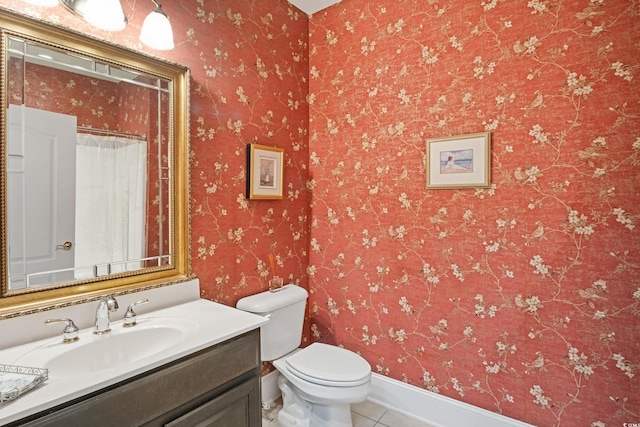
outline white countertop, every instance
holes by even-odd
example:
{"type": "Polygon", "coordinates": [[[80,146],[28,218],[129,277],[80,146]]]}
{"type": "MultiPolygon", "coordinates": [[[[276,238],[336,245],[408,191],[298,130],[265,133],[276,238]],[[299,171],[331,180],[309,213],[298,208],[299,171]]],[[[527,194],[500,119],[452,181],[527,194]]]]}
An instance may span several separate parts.
{"type": "MultiPolygon", "coordinates": [[[[48,381],[11,402],[0,403],[0,426],[98,390],[178,359],[182,357],[258,328],[267,322],[266,318],[239,310],[234,308],[202,299],[193,301],[143,314],[138,314],[138,320],[141,324],[145,318],[165,318],[178,317],[192,319],[196,325],[195,329],[179,342],[160,353],[135,362],[123,364],[117,368],[77,375],[60,377],[50,370],[48,381]]],[[[0,350],[0,364],[15,365],[28,353],[39,347],[62,342],[62,335],[0,350]]],[[[81,340],[75,343],[59,345],[70,346],[82,342],[82,335],[91,334],[89,330],[80,330],[81,340]]],[[[122,320],[111,322],[111,329],[122,328],[122,320]]],[[[43,366],[31,366],[38,369],[43,366]]]]}

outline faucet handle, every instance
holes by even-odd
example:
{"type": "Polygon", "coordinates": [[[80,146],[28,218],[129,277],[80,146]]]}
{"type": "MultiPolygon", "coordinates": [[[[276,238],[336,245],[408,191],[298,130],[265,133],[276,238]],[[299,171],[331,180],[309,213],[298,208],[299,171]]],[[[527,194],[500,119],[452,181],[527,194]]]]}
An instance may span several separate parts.
{"type": "Polygon", "coordinates": [[[137,316],[133,308],[137,305],[144,304],[150,301],[146,298],[144,299],[136,302],[129,305],[125,314],[124,318],[123,327],[131,327],[136,325],[136,318],[137,316]]]}
{"type": "Polygon", "coordinates": [[[79,335],[79,330],[72,320],[67,318],[63,318],[59,319],[49,319],[45,320],[45,324],[48,324],[61,322],[65,322],[67,324],[63,330],[63,343],[70,343],[79,340],[78,333],[79,335]]]}

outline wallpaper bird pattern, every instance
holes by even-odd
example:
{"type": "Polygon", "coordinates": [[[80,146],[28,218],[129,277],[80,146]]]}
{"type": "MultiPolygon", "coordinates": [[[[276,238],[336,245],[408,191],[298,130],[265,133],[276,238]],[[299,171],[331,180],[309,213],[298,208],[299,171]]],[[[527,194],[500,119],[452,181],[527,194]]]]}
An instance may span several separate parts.
{"type": "Polygon", "coordinates": [[[310,187],[312,191],[311,241],[309,265],[312,339],[339,344],[363,354],[376,372],[540,426],[611,426],[640,420],[640,264],[638,224],[640,193],[640,2],[603,0],[567,1],[413,1],[375,2],[349,0],[311,17],[309,46],[310,88],[310,187]],[[492,186],[486,189],[425,190],[425,139],[489,131],[492,136],[492,186]]]}
{"type": "MultiPolygon", "coordinates": [[[[398,0],[388,3],[348,0],[308,17],[284,1],[166,1],[162,3],[173,24],[177,47],[171,52],[149,52],[191,67],[191,125],[192,263],[203,297],[232,305],[243,296],[267,289],[267,278],[276,274],[310,289],[308,341],[330,342],[357,352],[367,359],[375,372],[539,426],[616,426],[640,421],[640,329],[639,153],[640,3],[636,0],[469,0],[398,0]],[[426,138],[490,131],[492,138],[492,186],[487,189],[425,190],[426,138]],[[285,148],[284,201],[252,201],[245,199],[245,144],[253,142],[285,148]]],[[[150,10],[144,3],[122,1],[131,24],[121,34],[96,31],[60,7],[45,11],[16,0],[2,0],[2,4],[145,52],[137,38],[141,22],[150,10]]]]}

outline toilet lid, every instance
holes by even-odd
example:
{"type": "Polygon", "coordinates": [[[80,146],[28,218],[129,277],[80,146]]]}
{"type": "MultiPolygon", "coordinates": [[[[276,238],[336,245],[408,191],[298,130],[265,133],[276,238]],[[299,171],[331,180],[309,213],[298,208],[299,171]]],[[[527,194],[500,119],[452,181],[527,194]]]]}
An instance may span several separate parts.
{"type": "Polygon", "coordinates": [[[367,361],[357,354],[345,349],[335,346],[319,343],[314,343],[286,359],[287,368],[293,375],[315,384],[343,387],[351,387],[366,383],[370,378],[371,368],[367,361]]]}

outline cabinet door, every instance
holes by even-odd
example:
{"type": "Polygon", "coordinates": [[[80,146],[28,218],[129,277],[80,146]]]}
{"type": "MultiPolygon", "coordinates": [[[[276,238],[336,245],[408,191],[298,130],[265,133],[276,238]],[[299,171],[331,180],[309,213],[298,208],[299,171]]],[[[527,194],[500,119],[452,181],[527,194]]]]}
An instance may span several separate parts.
{"type": "Polygon", "coordinates": [[[246,426],[249,427],[259,427],[261,424],[261,418],[255,416],[260,413],[259,405],[260,399],[260,392],[258,384],[255,380],[250,380],[237,386],[220,396],[210,401],[174,420],[166,424],[165,427],[238,427],[246,426]]]}

